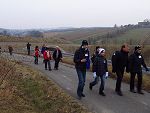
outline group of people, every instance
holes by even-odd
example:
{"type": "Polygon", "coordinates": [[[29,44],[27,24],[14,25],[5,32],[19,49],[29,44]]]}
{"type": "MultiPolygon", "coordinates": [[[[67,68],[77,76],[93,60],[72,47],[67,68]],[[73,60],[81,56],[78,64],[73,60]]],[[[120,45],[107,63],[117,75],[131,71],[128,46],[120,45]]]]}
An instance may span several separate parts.
{"type": "MultiPolygon", "coordinates": [[[[45,46],[45,44],[44,44],[41,49],[41,51],[38,46],[35,46],[34,53],[34,59],[35,57],[34,62],[36,64],[38,64],[38,59],[42,54],[44,61],[43,59],[43,63],[45,63],[45,70],[47,70],[51,71],[52,70],[51,67],[51,63],[50,62],[52,59],[53,58],[55,62],[54,69],[57,70],[58,70],[59,64],[59,63],[62,59],[62,53],[59,47],[57,45],[56,48],[53,53],[53,55],[51,54],[50,49],[50,48],[45,46]]],[[[30,48],[31,44],[29,43],[27,43],[27,47],[28,55],[30,55],[30,48]]]]}
{"type": "MultiPolygon", "coordinates": [[[[147,70],[145,71],[149,71],[144,61],[144,59],[141,52],[141,47],[139,46],[135,46],[134,51],[134,53],[129,56],[129,48],[128,44],[123,44],[120,51],[115,51],[113,55],[111,60],[112,62],[112,72],[117,74],[116,86],[115,90],[116,92],[119,96],[123,96],[123,94],[121,90],[121,85],[124,73],[125,70],[128,73],[130,73],[130,90],[132,93],[136,93],[136,92],[140,94],[144,94],[142,91],[142,66],[147,70]],[[135,78],[136,74],[138,79],[137,86],[137,92],[134,87],[134,82],[135,78]]],[[[105,92],[104,94],[105,78],[106,80],[109,74],[108,72],[107,61],[107,60],[105,56],[105,52],[106,52],[104,48],[99,48],[101,47],[97,46],[95,52],[91,58],[92,64],[93,62],[92,68],[94,80],[89,85],[89,89],[92,90],[93,86],[95,86],[98,82],[100,78],[100,80],[101,82],[99,90],[99,94],[103,96],[106,96],[105,92]]],[[[77,94],[80,100],[83,97],[85,97],[85,94],[83,92],[86,79],[86,70],[89,69],[89,55],[88,44],[87,40],[83,40],[81,45],[80,48],[75,51],[74,57],[74,61],[76,70],[78,77],[79,82],[78,83],[77,94]]]]}

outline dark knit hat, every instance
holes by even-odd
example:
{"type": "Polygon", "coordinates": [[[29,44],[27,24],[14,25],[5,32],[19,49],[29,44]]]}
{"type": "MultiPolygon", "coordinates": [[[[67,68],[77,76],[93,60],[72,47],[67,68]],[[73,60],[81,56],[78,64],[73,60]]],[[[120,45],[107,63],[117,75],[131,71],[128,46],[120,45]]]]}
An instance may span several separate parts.
{"type": "Polygon", "coordinates": [[[88,45],[88,44],[87,40],[83,40],[82,42],[82,46],[87,45],[88,45]]]}
{"type": "Polygon", "coordinates": [[[135,51],[142,48],[141,47],[141,46],[135,46],[135,51]]]}

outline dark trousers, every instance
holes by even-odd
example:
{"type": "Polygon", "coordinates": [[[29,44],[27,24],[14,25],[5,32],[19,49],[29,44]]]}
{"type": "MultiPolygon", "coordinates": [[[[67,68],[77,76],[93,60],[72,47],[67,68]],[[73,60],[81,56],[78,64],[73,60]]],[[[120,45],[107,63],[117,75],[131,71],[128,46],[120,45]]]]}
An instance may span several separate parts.
{"type": "Polygon", "coordinates": [[[142,72],[137,72],[139,73],[131,73],[130,80],[130,90],[134,90],[134,82],[136,74],[137,74],[137,80],[138,78],[137,85],[137,91],[140,92],[141,91],[142,83],[142,72]]]}
{"type": "Polygon", "coordinates": [[[124,72],[122,71],[117,71],[116,73],[117,75],[116,88],[115,90],[118,92],[122,91],[121,90],[121,84],[123,77],[124,72]]]}
{"type": "Polygon", "coordinates": [[[50,60],[44,60],[45,64],[45,69],[47,69],[47,63],[48,65],[49,70],[51,70],[51,67],[50,60]]]}
{"type": "Polygon", "coordinates": [[[27,49],[28,53],[29,56],[30,54],[30,49],[27,49]]]}
{"type": "Polygon", "coordinates": [[[95,86],[99,81],[99,77],[101,80],[101,84],[100,85],[99,92],[103,92],[105,84],[105,75],[101,76],[97,76],[94,81],[90,83],[91,86],[95,86]]]}
{"type": "Polygon", "coordinates": [[[76,69],[78,77],[79,82],[78,83],[77,94],[80,98],[82,94],[84,89],[86,77],[86,71],[81,71],[80,69],[76,69]]]}
{"type": "Polygon", "coordinates": [[[12,51],[8,53],[10,53],[10,55],[12,55],[12,51]]]}
{"type": "Polygon", "coordinates": [[[38,64],[38,57],[36,55],[35,58],[34,63],[37,64],[38,64]]]}
{"type": "Polygon", "coordinates": [[[57,69],[58,69],[59,65],[60,59],[55,59],[55,64],[54,68],[57,69]]]}

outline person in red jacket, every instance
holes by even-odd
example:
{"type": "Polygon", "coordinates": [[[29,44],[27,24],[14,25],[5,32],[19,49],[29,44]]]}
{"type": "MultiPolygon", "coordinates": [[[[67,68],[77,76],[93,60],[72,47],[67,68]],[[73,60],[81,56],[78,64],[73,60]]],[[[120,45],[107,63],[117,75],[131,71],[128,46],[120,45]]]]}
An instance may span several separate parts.
{"type": "Polygon", "coordinates": [[[35,58],[34,63],[37,64],[38,64],[39,51],[39,49],[37,45],[35,48],[34,56],[35,58]]]}
{"type": "Polygon", "coordinates": [[[51,58],[51,54],[48,48],[46,48],[46,50],[44,52],[44,58],[45,66],[45,70],[47,70],[47,63],[48,65],[49,71],[51,71],[51,66],[50,62],[51,58]]]}

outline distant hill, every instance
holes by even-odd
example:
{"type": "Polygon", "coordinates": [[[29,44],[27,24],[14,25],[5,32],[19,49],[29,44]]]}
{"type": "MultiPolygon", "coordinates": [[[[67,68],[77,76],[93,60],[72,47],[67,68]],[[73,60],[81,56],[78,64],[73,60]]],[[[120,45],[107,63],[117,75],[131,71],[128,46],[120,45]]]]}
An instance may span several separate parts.
{"type": "Polygon", "coordinates": [[[109,32],[111,32],[115,29],[114,28],[108,27],[109,28],[94,27],[92,28],[75,28],[67,29],[64,31],[52,31],[46,32],[44,33],[44,37],[53,37],[62,39],[77,43],[81,42],[81,40],[86,39],[88,40],[89,37],[93,37],[106,34],[109,32]]]}
{"type": "Polygon", "coordinates": [[[110,43],[122,43],[127,42],[132,45],[139,44],[145,44],[149,45],[150,43],[150,28],[140,28],[136,29],[133,29],[128,31],[123,34],[113,38],[109,38],[108,41],[110,43]]]}
{"type": "MultiPolygon", "coordinates": [[[[150,28],[140,28],[136,26],[132,25],[125,25],[127,26],[119,27],[120,28],[108,27],[109,28],[101,27],[83,28],[64,28],[46,29],[40,29],[16,30],[6,29],[0,28],[0,35],[4,35],[10,37],[8,36],[18,37],[17,39],[14,39],[19,41],[19,38],[20,38],[24,37],[24,39],[21,40],[24,41],[26,40],[25,37],[29,37],[31,41],[33,41],[40,42],[38,41],[43,40],[46,42],[51,42],[71,43],[80,44],[83,39],[87,39],[90,44],[120,44],[126,42],[127,42],[130,44],[140,44],[138,43],[150,44],[150,38],[148,38],[150,34],[150,28]],[[35,37],[41,39],[31,39],[31,38],[35,37]]],[[[9,40],[8,38],[7,41],[9,40]]],[[[11,40],[13,40],[12,38],[11,40]]],[[[3,39],[4,41],[4,38],[3,39]]]]}

